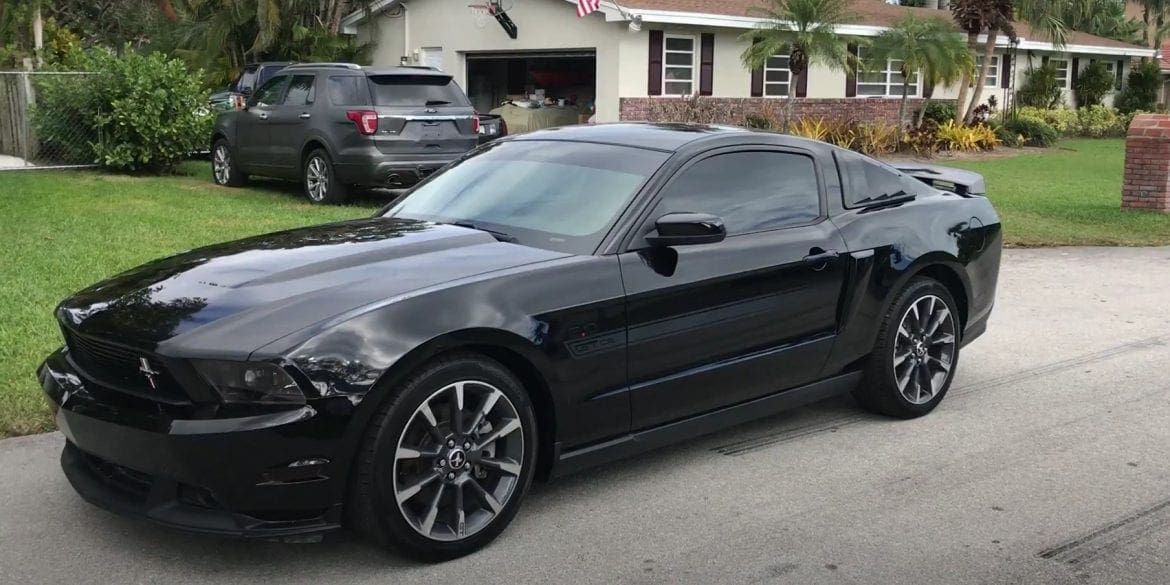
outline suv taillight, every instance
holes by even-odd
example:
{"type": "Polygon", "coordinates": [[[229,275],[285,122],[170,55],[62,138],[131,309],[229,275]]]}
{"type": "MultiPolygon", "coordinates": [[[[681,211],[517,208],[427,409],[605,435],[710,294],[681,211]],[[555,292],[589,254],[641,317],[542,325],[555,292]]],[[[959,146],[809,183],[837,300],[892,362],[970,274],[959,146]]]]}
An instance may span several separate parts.
{"type": "Polygon", "coordinates": [[[473,133],[479,134],[481,130],[481,122],[478,113],[474,113],[473,116],[473,133]]]}
{"type": "Polygon", "coordinates": [[[346,112],[347,117],[350,121],[354,122],[359,132],[364,135],[372,135],[376,133],[378,128],[378,117],[376,112],[365,110],[351,110],[346,112]]]}

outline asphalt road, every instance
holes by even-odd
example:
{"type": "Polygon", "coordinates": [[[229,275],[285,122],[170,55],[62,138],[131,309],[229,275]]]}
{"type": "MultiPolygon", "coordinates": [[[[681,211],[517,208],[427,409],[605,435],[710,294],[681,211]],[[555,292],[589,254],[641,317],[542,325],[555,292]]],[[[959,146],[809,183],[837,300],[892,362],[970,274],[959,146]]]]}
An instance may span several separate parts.
{"type": "Polygon", "coordinates": [[[511,528],[486,551],[443,565],[419,565],[353,540],[319,545],[244,543],[189,536],[111,515],[85,504],[71,490],[56,465],[62,437],[52,434],[0,441],[0,583],[548,583],[1167,583],[1170,578],[1170,399],[1170,248],[1020,250],[1006,253],[997,307],[988,333],[962,353],[957,381],[939,409],[924,419],[898,422],[863,413],[840,398],[536,488],[511,528]]]}

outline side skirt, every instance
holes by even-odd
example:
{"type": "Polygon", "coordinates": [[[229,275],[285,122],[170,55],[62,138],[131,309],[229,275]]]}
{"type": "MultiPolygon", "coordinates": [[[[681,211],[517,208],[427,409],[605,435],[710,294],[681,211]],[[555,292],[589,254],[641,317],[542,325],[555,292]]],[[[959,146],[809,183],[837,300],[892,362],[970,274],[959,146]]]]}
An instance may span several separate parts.
{"type": "Polygon", "coordinates": [[[806,385],[660,426],[601,443],[561,453],[557,456],[550,477],[560,477],[599,465],[625,458],[750,421],[768,416],[848,392],[857,386],[862,377],[862,372],[858,371],[839,375],[806,385]]]}

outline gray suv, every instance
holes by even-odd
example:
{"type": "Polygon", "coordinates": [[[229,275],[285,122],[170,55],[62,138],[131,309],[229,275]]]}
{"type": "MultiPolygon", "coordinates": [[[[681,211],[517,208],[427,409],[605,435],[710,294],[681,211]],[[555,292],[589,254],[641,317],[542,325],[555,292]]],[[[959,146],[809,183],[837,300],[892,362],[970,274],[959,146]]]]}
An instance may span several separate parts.
{"type": "Polygon", "coordinates": [[[240,186],[252,175],[301,180],[307,198],[316,203],[343,203],[351,186],[407,187],[476,147],[480,123],[464,92],[449,75],[429,68],[409,67],[373,68],[341,63],[316,63],[287,66],[251,94],[244,109],[219,113],[211,138],[214,182],[224,186],[240,186]]]}

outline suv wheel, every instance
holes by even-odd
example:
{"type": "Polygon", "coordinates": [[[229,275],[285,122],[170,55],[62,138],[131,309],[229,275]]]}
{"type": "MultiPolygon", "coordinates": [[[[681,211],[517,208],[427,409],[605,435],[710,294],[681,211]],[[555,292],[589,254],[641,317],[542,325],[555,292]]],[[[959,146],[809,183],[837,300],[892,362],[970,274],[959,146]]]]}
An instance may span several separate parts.
{"type": "Polygon", "coordinates": [[[914,278],[897,296],[883,320],[875,348],[869,359],[865,379],[854,393],[859,402],[868,409],[898,418],[911,418],[927,414],[942,401],[953,379],[959,355],[959,319],[953,297],[941,283],[929,278],[914,278]]]}
{"type": "Polygon", "coordinates": [[[537,447],[536,420],[529,398],[518,380],[501,364],[477,354],[463,353],[440,358],[427,364],[398,387],[373,418],[355,462],[348,513],[355,527],[382,543],[428,560],[444,560],[468,554],[488,544],[512,521],[533,478],[537,447]]]}
{"type": "Polygon", "coordinates": [[[247,176],[238,169],[230,148],[226,140],[220,139],[214,143],[212,150],[212,162],[213,180],[218,185],[236,187],[242,186],[247,180],[247,176]]]}
{"type": "Polygon", "coordinates": [[[344,203],[348,197],[348,190],[337,178],[331,161],[325,151],[320,148],[311,152],[305,160],[303,171],[303,182],[306,195],[313,203],[326,204],[337,204],[344,203]]]}

